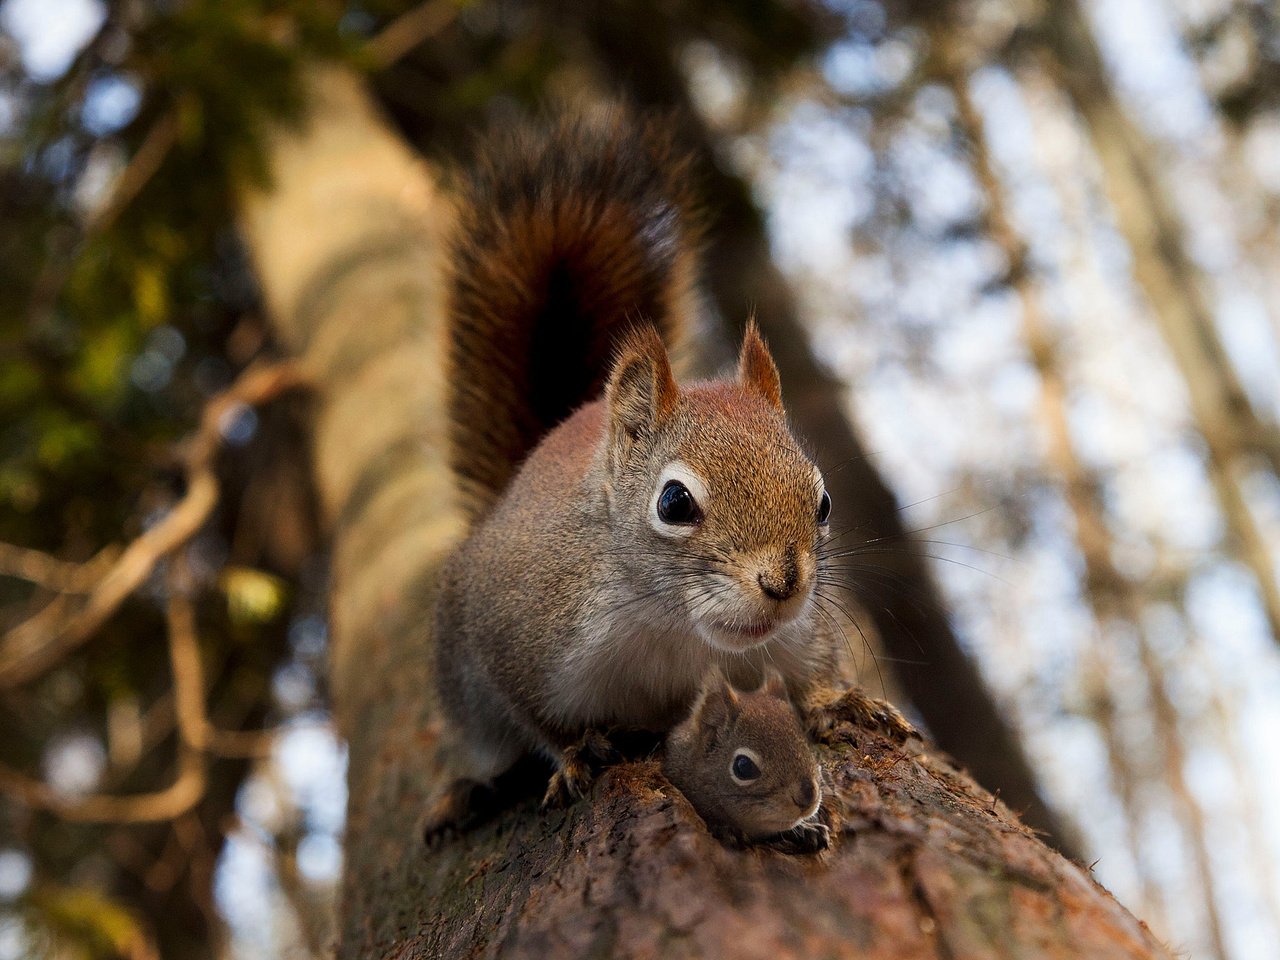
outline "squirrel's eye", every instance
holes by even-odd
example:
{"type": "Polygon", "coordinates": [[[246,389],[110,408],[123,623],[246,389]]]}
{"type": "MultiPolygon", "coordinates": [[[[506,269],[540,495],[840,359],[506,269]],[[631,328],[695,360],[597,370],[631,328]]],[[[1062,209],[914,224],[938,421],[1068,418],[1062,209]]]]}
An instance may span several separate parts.
{"type": "Polygon", "coordinates": [[[831,498],[828,492],[824,488],[821,498],[817,514],[817,521],[820,526],[825,525],[829,522],[832,506],[831,498]]]}
{"type": "Polygon", "coordinates": [[[660,520],[669,524],[697,524],[702,518],[702,514],[692,494],[683,484],[674,479],[666,483],[658,499],[657,512],[660,520]]]}
{"type": "Polygon", "coordinates": [[[740,751],[733,758],[730,772],[735,781],[742,783],[753,781],[761,777],[761,771],[755,760],[744,751],[740,751]]]}

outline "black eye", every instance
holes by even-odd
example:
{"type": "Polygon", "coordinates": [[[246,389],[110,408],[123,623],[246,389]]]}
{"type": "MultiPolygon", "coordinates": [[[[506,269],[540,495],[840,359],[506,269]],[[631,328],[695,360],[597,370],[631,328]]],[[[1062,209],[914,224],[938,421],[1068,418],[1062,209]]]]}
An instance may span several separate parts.
{"type": "Polygon", "coordinates": [[[761,772],[757,764],[745,753],[738,753],[732,761],[731,772],[734,778],[739,781],[752,781],[761,777],[761,772]]]}
{"type": "Polygon", "coordinates": [[[687,488],[677,480],[670,480],[664,487],[658,499],[657,510],[659,519],[668,524],[697,524],[702,518],[702,514],[693,496],[687,488]]]}
{"type": "Polygon", "coordinates": [[[829,494],[824,488],[817,513],[817,521],[819,525],[824,525],[828,523],[830,517],[832,506],[832,502],[829,494]]]}

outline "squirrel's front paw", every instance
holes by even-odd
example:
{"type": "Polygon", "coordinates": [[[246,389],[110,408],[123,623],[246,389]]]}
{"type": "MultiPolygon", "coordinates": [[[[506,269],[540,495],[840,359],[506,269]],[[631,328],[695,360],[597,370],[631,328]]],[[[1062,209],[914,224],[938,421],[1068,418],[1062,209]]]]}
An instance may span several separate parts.
{"type": "Polygon", "coordinates": [[[829,826],[815,817],[798,824],[771,841],[771,845],[787,853],[804,854],[818,853],[829,848],[831,844],[831,830],[829,826]]]}
{"type": "Polygon", "coordinates": [[[886,701],[871,697],[857,687],[851,687],[833,699],[811,711],[809,715],[810,733],[817,742],[830,742],[835,739],[839,726],[844,723],[880,730],[898,743],[903,743],[913,737],[920,737],[919,732],[894,706],[886,701]]]}
{"type": "Polygon", "coordinates": [[[621,756],[606,735],[600,731],[592,729],[586,732],[578,742],[564,749],[561,755],[558,769],[550,778],[542,803],[543,809],[564,807],[585,795],[600,770],[619,761],[621,756]]]}

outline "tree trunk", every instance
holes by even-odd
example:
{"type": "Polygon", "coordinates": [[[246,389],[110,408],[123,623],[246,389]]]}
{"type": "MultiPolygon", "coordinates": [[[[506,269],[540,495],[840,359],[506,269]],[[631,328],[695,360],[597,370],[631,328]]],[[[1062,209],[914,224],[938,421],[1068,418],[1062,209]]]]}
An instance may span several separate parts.
{"type": "MultiPolygon", "coordinates": [[[[1157,724],[1157,742],[1169,795],[1193,855],[1198,883],[1205,891],[1207,925],[1214,957],[1224,960],[1227,956],[1217,904],[1219,897],[1204,825],[1204,812],[1187,782],[1184,740],[1159,656],[1149,641],[1144,615],[1144,598],[1138,585],[1113,564],[1114,542],[1105,518],[1100,482],[1078,454],[1069,424],[1066,380],[1056,344],[1045,320],[1038,284],[1028,263],[1026,246],[1009,217],[1005,192],[987,145],[986,123],[970,94],[967,72],[959,55],[947,55],[945,41],[936,42],[941,79],[954,94],[958,127],[966,140],[974,173],[986,199],[988,232],[1010,263],[1010,282],[1020,301],[1023,341],[1040,378],[1040,404],[1048,445],[1048,461],[1063,484],[1063,495],[1074,522],[1075,539],[1084,567],[1084,596],[1094,622],[1093,633],[1104,639],[1092,654],[1105,662],[1112,655],[1111,644],[1126,632],[1107,630],[1118,619],[1132,625],[1131,637],[1144,670],[1145,693],[1157,724]]],[[[1143,865],[1136,826],[1142,818],[1113,704],[1105,686],[1106,670],[1099,671],[1102,688],[1094,696],[1101,705],[1098,716],[1116,789],[1129,826],[1131,851],[1150,904],[1155,893],[1143,865]]]]}
{"type": "Polygon", "coordinates": [[[1280,475],[1280,430],[1258,416],[1240,382],[1220,338],[1201,272],[1187,252],[1183,229],[1171,198],[1166,191],[1154,148],[1127,114],[1107,79],[1107,70],[1079,0],[1050,5],[1041,33],[1049,69],[1083,120],[1101,165],[1106,193],[1133,258],[1133,274],[1147,298],[1154,319],[1187,386],[1190,410],[1207,445],[1208,471],[1240,560],[1253,571],[1273,638],[1280,644],[1280,585],[1269,544],[1245,497],[1240,459],[1254,455],[1269,465],[1272,472],[1280,475]]]}
{"type": "Polygon", "coordinates": [[[543,815],[526,795],[485,825],[428,851],[415,834],[430,782],[438,775],[428,663],[430,612],[438,563],[463,531],[441,450],[440,238],[448,217],[424,170],[374,114],[354,77],[333,71],[310,78],[311,123],[303,129],[278,132],[270,148],[276,188],[245,195],[243,224],[281,340],[306,362],[317,387],[314,470],[333,538],[333,693],[337,717],[350,743],[350,804],[339,957],[529,956],[676,957],[1169,957],[1145,929],[1083,871],[1047,847],[1003,806],[935,754],[901,751],[875,736],[851,729],[842,744],[822,751],[837,842],[820,857],[791,856],[764,848],[735,851],[718,843],[650,759],[607,771],[588,798],[561,812],[543,815]]]}

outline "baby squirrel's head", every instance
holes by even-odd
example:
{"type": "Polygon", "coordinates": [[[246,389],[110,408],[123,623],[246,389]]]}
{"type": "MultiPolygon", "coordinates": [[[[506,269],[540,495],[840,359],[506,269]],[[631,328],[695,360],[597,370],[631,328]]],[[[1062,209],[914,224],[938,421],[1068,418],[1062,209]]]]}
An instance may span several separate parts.
{"type": "Polygon", "coordinates": [[[757,692],[738,692],[718,669],[711,669],[688,718],[670,732],[664,771],[707,821],[731,826],[753,840],[783,832],[815,814],[821,801],[819,769],[786,690],[785,682],[775,670],[766,671],[764,684],[757,692]]]}
{"type": "Polygon", "coordinates": [[[786,423],[777,369],[753,322],[749,325],[741,348],[736,379],[677,387],[665,348],[653,328],[639,328],[623,342],[606,390],[608,503],[620,541],[615,546],[619,558],[644,571],[663,602],[681,607],[702,639],[717,649],[739,653],[765,643],[808,611],[814,590],[819,539],[826,533],[832,504],[820,472],[800,448],[786,423]]]}

